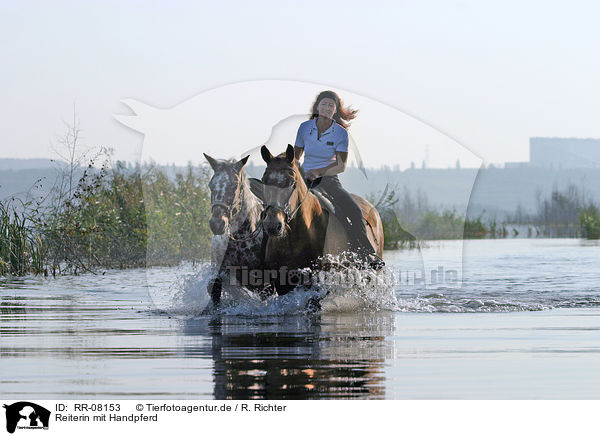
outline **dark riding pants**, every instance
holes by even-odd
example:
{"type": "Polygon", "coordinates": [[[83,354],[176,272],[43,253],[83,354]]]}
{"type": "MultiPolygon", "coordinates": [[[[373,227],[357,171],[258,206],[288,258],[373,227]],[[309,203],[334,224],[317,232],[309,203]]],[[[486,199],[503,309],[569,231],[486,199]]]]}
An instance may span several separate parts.
{"type": "MultiPolygon", "coordinates": [[[[361,254],[374,254],[373,248],[367,236],[367,231],[363,221],[362,212],[360,207],[348,191],[343,188],[337,176],[325,176],[315,179],[312,183],[312,187],[318,187],[329,195],[333,200],[334,205],[336,209],[336,215],[345,227],[349,235],[350,249],[361,254]]],[[[309,181],[307,186],[311,186],[309,181]]]]}

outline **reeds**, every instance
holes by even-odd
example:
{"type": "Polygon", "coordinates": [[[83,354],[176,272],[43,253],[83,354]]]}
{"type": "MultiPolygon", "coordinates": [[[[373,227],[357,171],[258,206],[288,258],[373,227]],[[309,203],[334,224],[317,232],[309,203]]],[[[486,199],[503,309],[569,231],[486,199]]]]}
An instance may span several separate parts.
{"type": "Polygon", "coordinates": [[[126,268],[159,265],[175,265],[183,261],[194,261],[209,258],[211,234],[207,224],[210,214],[210,199],[207,169],[190,167],[175,174],[169,174],[167,169],[151,165],[129,169],[118,163],[111,168],[98,169],[90,165],[71,188],[71,196],[61,192],[47,198],[44,203],[13,200],[0,203],[0,275],[48,274],[73,273],[103,269],[126,268]]]}
{"type": "Polygon", "coordinates": [[[43,242],[39,235],[35,232],[34,223],[27,214],[27,204],[14,199],[0,203],[0,275],[24,275],[30,273],[42,273],[45,269],[43,242]]]}

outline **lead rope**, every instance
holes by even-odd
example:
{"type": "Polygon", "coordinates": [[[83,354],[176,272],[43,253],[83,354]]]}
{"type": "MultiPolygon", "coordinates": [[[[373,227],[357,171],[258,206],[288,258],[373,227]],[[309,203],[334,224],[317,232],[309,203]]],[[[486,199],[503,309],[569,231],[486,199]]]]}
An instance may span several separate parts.
{"type": "Polygon", "coordinates": [[[261,218],[257,224],[256,229],[252,232],[246,237],[238,238],[235,237],[231,234],[229,228],[228,231],[228,235],[229,239],[235,242],[239,242],[246,241],[252,239],[254,239],[258,234],[261,231],[263,218],[261,218]]]}

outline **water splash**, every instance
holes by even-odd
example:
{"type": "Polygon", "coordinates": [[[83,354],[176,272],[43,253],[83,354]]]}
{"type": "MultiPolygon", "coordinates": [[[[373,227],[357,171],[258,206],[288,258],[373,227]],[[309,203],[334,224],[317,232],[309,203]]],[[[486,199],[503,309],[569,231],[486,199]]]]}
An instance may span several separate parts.
{"type": "MultiPolygon", "coordinates": [[[[600,294],[593,262],[598,258],[596,252],[581,252],[581,246],[571,243],[577,252],[573,257],[583,257],[582,265],[571,276],[560,272],[561,262],[545,265],[541,262],[550,254],[534,252],[531,263],[535,268],[524,268],[522,258],[514,260],[506,255],[502,257],[502,271],[488,261],[477,263],[459,287],[408,284],[395,278],[394,272],[398,272],[400,264],[406,269],[403,259],[394,259],[394,253],[387,254],[388,267],[376,273],[371,270],[358,268],[347,262],[347,258],[329,258],[315,274],[315,283],[309,287],[299,287],[284,297],[272,297],[262,300],[249,290],[239,287],[225,288],[221,313],[236,316],[271,316],[306,313],[308,304],[314,299],[320,300],[321,312],[338,313],[393,311],[420,313],[486,313],[542,311],[557,308],[589,308],[600,307],[600,294]],[[522,272],[507,277],[506,270],[522,272]]],[[[150,293],[157,308],[164,313],[197,316],[208,307],[210,300],[206,290],[212,273],[208,264],[202,264],[193,269],[153,269],[147,272],[150,293]]],[[[119,276],[118,282],[123,284],[123,277],[119,276]]],[[[512,245],[507,252],[516,251],[512,245]]],[[[554,253],[554,245],[547,249],[554,253]]],[[[132,278],[137,283],[139,276],[132,278]]],[[[536,251],[540,242],[536,241],[536,251]]]]}
{"type": "Polygon", "coordinates": [[[542,303],[526,302],[522,302],[511,300],[472,298],[462,295],[458,295],[430,294],[432,295],[398,298],[398,310],[405,312],[436,313],[484,313],[507,312],[538,311],[549,309],[553,307],[542,303]]]}
{"type": "Polygon", "coordinates": [[[239,316],[267,316],[300,314],[320,310],[324,312],[392,311],[397,309],[397,302],[393,288],[384,271],[375,271],[350,265],[346,256],[328,257],[327,270],[312,270],[307,268],[301,272],[312,277],[312,285],[299,285],[286,295],[263,298],[245,287],[224,284],[220,308],[216,310],[212,308],[207,288],[211,280],[216,274],[215,268],[206,263],[196,265],[191,272],[189,268],[181,268],[167,288],[157,286],[149,287],[150,294],[157,310],[175,315],[193,316],[208,312],[239,316]]]}

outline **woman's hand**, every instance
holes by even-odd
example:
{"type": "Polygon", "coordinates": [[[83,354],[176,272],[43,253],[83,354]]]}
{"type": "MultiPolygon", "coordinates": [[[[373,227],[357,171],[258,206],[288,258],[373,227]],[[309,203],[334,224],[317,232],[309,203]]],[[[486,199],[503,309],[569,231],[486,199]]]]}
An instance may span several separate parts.
{"type": "Polygon", "coordinates": [[[321,177],[320,172],[317,170],[308,170],[305,175],[306,179],[311,180],[311,181],[321,177]]]}

